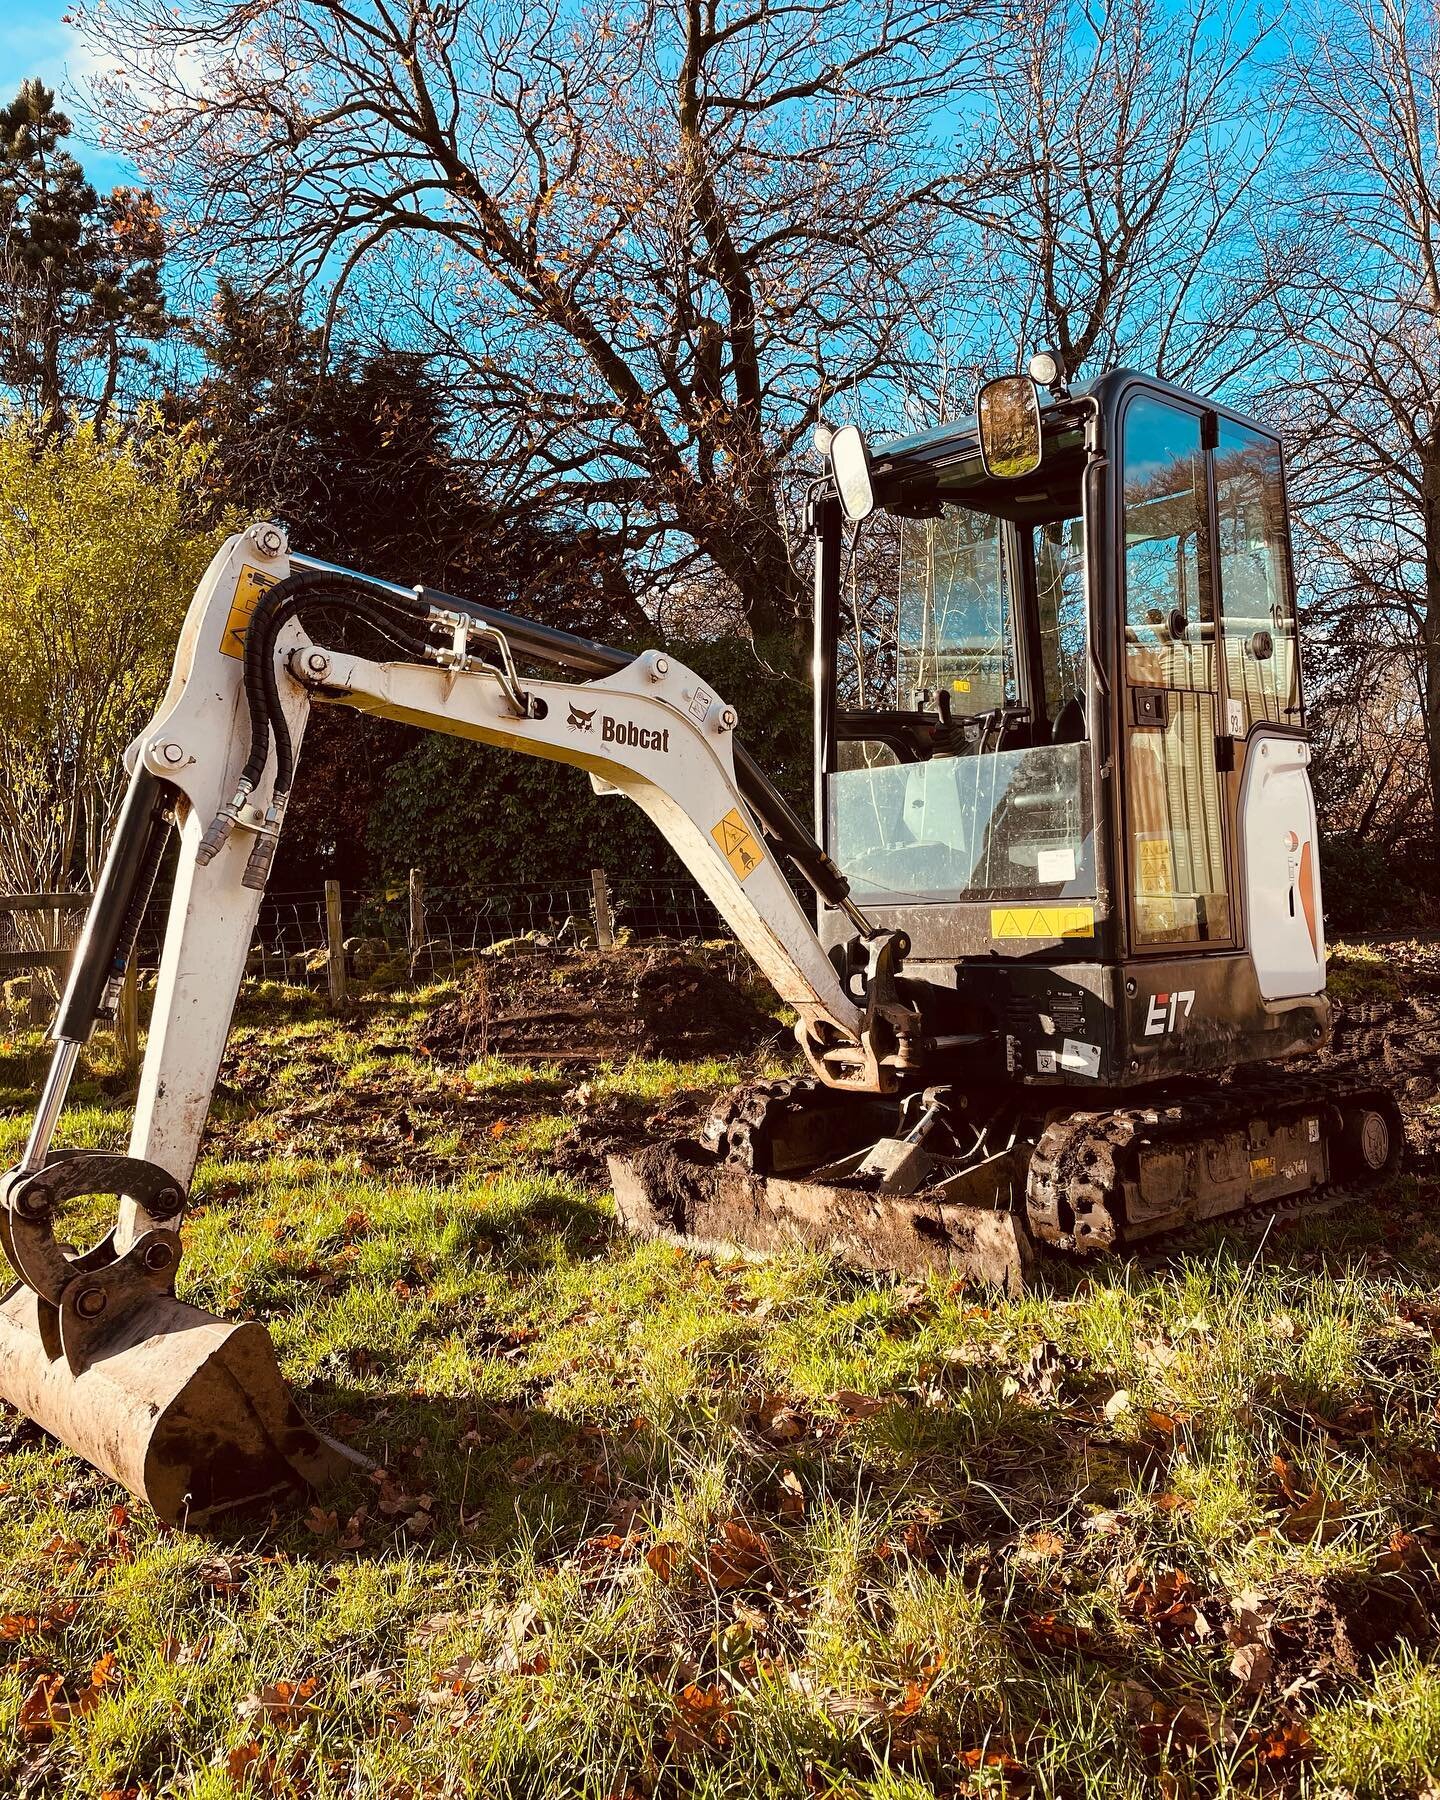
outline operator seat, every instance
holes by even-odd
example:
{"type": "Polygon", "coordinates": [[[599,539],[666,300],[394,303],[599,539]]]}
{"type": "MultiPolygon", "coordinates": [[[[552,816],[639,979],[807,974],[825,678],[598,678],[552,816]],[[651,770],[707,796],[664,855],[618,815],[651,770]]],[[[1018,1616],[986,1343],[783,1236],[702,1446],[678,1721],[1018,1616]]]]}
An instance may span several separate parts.
{"type": "Polygon", "coordinates": [[[1083,742],[1087,735],[1085,711],[1083,701],[1079,695],[1073,693],[1059,711],[1052,725],[1051,740],[1053,744],[1066,744],[1083,742]]]}

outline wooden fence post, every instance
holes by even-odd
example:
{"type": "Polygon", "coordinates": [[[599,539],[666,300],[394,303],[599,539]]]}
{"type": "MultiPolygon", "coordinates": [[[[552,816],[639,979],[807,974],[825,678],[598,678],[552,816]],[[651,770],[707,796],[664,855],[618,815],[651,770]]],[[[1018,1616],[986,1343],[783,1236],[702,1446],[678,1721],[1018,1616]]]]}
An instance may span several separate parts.
{"type": "Polygon", "coordinates": [[[50,995],[43,971],[37,968],[30,972],[28,984],[28,1024],[33,1028],[43,1027],[48,1021],[50,1009],[50,995]]]}
{"type": "Polygon", "coordinates": [[[411,976],[415,973],[418,957],[428,938],[425,907],[423,874],[418,868],[411,868],[409,872],[408,916],[408,946],[411,976]]]}
{"type": "Polygon", "coordinates": [[[117,1007],[115,1032],[122,1065],[127,1073],[134,1074],[139,1062],[138,1004],[138,955],[132,952],[122,983],[117,1007]]]}
{"type": "Polygon", "coordinates": [[[604,869],[596,868],[591,870],[592,901],[598,948],[603,951],[610,951],[614,946],[613,919],[609,903],[607,878],[604,869]]]}
{"type": "Polygon", "coordinates": [[[327,933],[327,966],[329,999],[332,1009],[338,1011],[344,1007],[348,998],[347,978],[343,934],[343,921],[340,883],[334,880],[326,880],[324,885],[327,933]]]}

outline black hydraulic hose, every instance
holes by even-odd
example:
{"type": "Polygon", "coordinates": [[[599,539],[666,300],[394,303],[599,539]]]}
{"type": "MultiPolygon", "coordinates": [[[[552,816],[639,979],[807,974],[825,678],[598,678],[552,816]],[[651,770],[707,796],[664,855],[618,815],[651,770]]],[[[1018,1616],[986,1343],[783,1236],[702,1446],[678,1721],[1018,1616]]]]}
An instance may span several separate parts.
{"type": "Polygon", "coordinates": [[[261,653],[261,672],[264,702],[276,754],[275,800],[288,796],[294,777],[293,743],[280,699],[274,646],[284,623],[302,609],[313,605],[316,612],[342,609],[346,616],[363,620],[414,658],[424,657],[429,647],[424,638],[401,633],[392,614],[372,604],[368,597],[324,594],[312,600],[304,595],[288,602],[265,622],[268,648],[261,653]]]}
{"type": "MultiPolygon", "coordinates": [[[[240,778],[242,787],[253,792],[263,774],[274,729],[278,771],[283,753],[284,782],[276,791],[287,793],[293,776],[293,754],[279,699],[274,653],[280,629],[308,603],[340,605],[389,631],[400,619],[417,626],[424,623],[427,607],[418,598],[407,602],[398,595],[354,577],[304,572],[289,575],[263,594],[250,621],[245,640],[244,677],[250,725],[250,751],[240,778]]],[[[422,638],[402,639],[402,646],[422,655],[426,647],[422,638]]]]}
{"type": "Polygon", "coordinates": [[[176,789],[150,772],[141,762],[135,769],[106,853],[52,1032],[52,1039],[86,1042],[107,1003],[109,985],[123,976],[131,956],[170,835],[176,789]]]}

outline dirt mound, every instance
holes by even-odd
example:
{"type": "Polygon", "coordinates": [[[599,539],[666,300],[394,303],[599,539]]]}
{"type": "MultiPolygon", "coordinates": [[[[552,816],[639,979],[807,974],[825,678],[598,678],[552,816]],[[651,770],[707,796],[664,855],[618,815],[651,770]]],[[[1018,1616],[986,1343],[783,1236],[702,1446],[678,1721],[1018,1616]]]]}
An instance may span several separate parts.
{"type": "Polygon", "coordinates": [[[1440,1093],[1440,944],[1401,941],[1384,944],[1382,957],[1373,948],[1342,946],[1332,954],[1327,984],[1334,1015],[1333,1038],[1316,1060],[1328,1071],[1389,1089],[1403,1105],[1411,1147],[1428,1155],[1440,1150],[1440,1123],[1425,1109],[1440,1093]]]}
{"type": "Polygon", "coordinates": [[[751,1054],[771,1042],[782,1043],[786,1031],[774,1015],[775,996],[738,947],[650,944],[606,952],[585,950],[481,959],[468,975],[462,995],[434,1012],[417,1031],[418,1042],[432,1054],[474,1058],[492,1053],[539,1061],[581,1064],[640,1055],[685,1059],[717,1054],[751,1054]]]}

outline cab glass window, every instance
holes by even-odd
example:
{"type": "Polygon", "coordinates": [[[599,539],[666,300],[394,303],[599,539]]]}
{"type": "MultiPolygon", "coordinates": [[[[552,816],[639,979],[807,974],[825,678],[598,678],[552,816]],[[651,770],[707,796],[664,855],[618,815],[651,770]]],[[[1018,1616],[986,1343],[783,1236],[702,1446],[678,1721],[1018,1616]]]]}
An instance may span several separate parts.
{"type": "Polygon", "coordinates": [[[935,518],[902,520],[900,537],[896,672],[898,692],[889,704],[907,707],[923,704],[915,697],[947,691],[956,712],[977,713],[1015,702],[1018,696],[1012,583],[1002,521],[990,514],[956,507],[935,518]]]}
{"type": "Polygon", "coordinates": [[[1222,420],[1214,461],[1218,531],[1218,548],[1227,688],[1230,698],[1241,705],[1246,731],[1258,721],[1297,726],[1301,723],[1296,623],[1287,545],[1283,476],[1279,445],[1230,420],[1222,420]]]}
{"type": "Polygon", "coordinates": [[[1127,701],[1126,753],[1132,934],[1138,945],[1228,940],[1231,931],[1221,794],[1215,751],[1218,703],[1205,470],[1199,415],[1142,395],[1123,414],[1123,507],[1127,701]]]}

